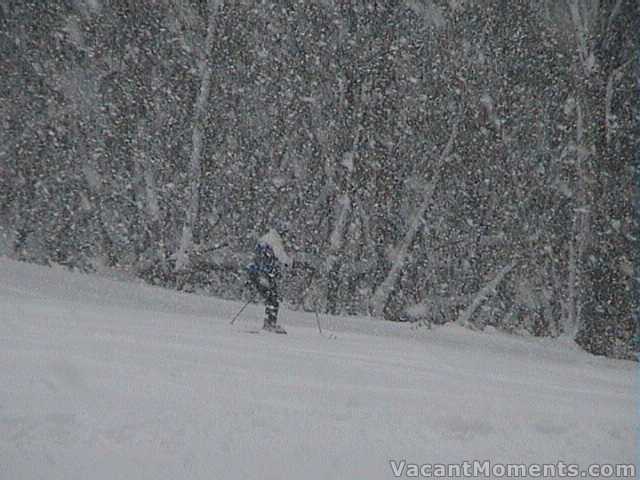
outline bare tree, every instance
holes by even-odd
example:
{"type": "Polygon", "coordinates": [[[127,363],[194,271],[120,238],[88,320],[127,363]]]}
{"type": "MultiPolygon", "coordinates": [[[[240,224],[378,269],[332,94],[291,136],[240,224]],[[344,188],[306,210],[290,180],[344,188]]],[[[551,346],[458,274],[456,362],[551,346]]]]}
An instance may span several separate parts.
{"type": "Polygon", "coordinates": [[[214,19],[216,11],[220,4],[220,0],[208,0],[207,4],[208,12],[206,38],[198,59],[198,64],[200,80],[200,85],[195,103],[192,124],[192,146],[189,170],[189,192],[181,237],[176,257],[176,272],[186,269],[189,264],[189,254],[193,248],[193,237],[194,227],[197,221],[200,202],[200,188],[202,172],[201,168],[204,133],[205,128],[213,68],[211,58],[213,45],[216,32],[214,19]]]}
{"type": "Polygon", "coordinates": [[[408,222],[408,226],[403,238],[394,250],[394,258],[391,267],[382,283],[376,289],[373,294],[370,304],[370,310],[373,315],[378,316],[382,315],[383,311],[396,284],[399,276],[404,268],[408,252],[414,241],[415,237],[418,232],[424,225],[424,216],[428,206],[432,200],[434,191],[437,188],[444,166],[452,152],[454,143],[458,132],[458,124],[456,119],[447,142],[440,155],[435,167],[435,174],[424,187],[423,196],[421,200],[415,208],[408,222]]]}

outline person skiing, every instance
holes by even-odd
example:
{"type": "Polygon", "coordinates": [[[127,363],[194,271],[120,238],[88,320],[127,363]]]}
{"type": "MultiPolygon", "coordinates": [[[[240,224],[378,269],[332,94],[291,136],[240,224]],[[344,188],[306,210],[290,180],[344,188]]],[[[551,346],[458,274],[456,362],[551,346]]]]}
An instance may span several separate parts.
{"type": "Polygon", "coordinates": [[[265,316],[263,329],[274,333],[286,334],[286,330],[281,326],[277,324],[277,320],[279,308],[279,294],[277,281],[281,276],[281,265],[291,266],[291,260],[284,248],[284,243],[280,234],[286,233],[286,226],[282,224],[277,228],[272,228],[257,241],[253,262],[247,266],[250,282],[255,286],[260,295],[265,299],[265,316]]]}

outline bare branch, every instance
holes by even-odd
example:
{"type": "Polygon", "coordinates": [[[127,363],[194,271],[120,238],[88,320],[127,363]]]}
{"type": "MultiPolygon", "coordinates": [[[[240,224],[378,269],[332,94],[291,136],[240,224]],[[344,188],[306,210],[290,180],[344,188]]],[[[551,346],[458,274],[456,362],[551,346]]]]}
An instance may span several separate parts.
{"type": "Polygon", "coordinates": [[[513,261],[501,269],[492,280],[485,285],[476,295],[470,305],[460,313],[456,323],[466,327],[472,326],[471,323],[471,318],[479,306],[488,298],[496,292],[496,289],[503,279],[515,266],[517,262],[513,261]]]}
{"type": "Polygon", "coordinates": [[[396,248],[396,255],[391,268],[388,273],[385,279],[376,289],[371,300],[371,305],[370,309],[373,315],[381,315],[383,308],[387,303],[399,276],[405,264],[407,255],[417,233],[423,225],[423,216],[432,197],[436,185],[439,181],[443,169],[442,167],[451,154],[458,131],[458,120],[457,118],[446,145],[442,151],[438,163],[438,168],[434,176],[426,187],[424,193],[421,203],[417,206],[410,219],[408,228],[403,238],[396,248]]]}

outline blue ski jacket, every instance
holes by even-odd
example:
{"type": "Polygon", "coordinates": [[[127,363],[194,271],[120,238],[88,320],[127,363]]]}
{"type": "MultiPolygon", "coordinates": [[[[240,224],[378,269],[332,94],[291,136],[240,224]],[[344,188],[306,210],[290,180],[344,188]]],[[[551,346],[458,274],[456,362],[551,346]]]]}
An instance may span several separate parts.
{"type": "Polygon", "coordinates": [[[271,245],[264,243],[259,243],[256,245],[253,262],[247,266],[247,270],[251,273],[261,273],[273,278],[280,276],[280,266],[278,258],[277,258],[271,245]]]}

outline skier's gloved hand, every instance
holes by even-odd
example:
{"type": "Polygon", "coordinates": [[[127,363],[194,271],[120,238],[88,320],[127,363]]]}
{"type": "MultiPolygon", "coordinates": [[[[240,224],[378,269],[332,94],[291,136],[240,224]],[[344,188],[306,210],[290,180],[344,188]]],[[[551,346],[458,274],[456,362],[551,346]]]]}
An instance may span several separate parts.
{"type": "Polygon", "coordinates": [[[281,277],[281,269],[278,264],[275,264],[271,270],[270,274],[269,272],[269,277],[273,279],[276,279],[281,277]]]}
{"type": "Polygon", "coordinates": [[[270,276],[264,275],[260,275],[258,278],[258,283],[259,281],[260,285],[266,288],[271,288],[272,286],[273,280],[270,276]]]}

